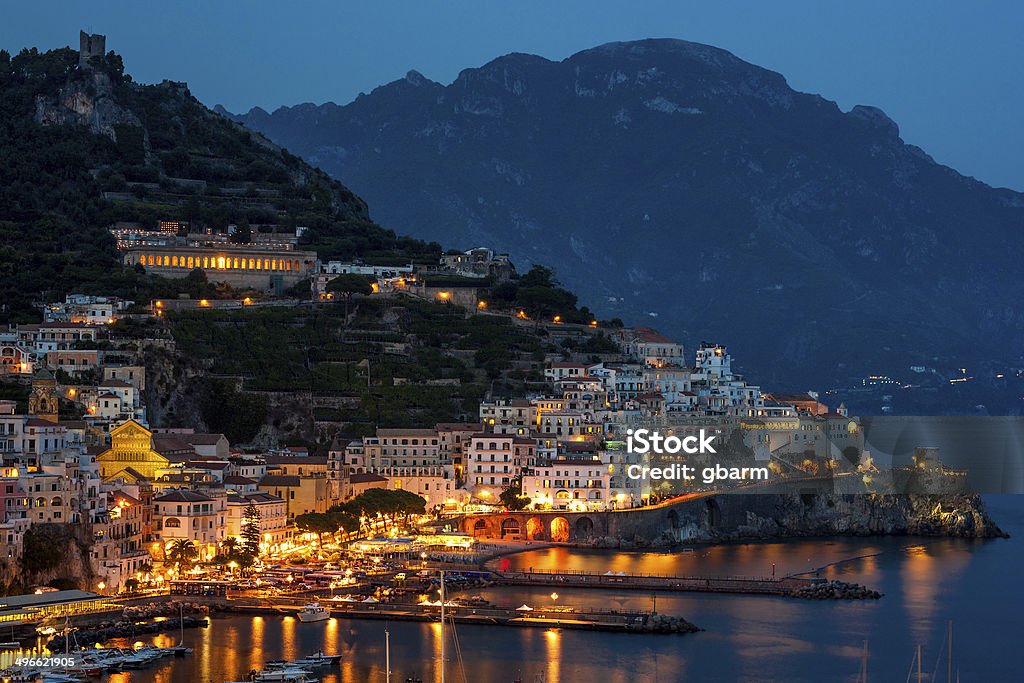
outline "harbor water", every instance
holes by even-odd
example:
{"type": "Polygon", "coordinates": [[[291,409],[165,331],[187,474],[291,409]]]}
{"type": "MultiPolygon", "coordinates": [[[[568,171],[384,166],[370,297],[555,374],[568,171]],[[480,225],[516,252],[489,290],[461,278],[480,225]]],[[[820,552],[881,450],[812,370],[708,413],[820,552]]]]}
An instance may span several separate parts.
{"type": "MultiPolygon", "coordinates": [[[[1013,538],[981,541],[903,537],[815,539],[725,546],[670,553],[634,553],[554,548],[533,550],[496,561],[517,569],[561,569],[683,575],[768,575],[812,571],[826,577],[861,583],[886,594],[880,601],[809,601],[759,596],[574,589],[559,590],[553,600],[550,588],[492,588],[475,592],[497,604],[557,604],[615,609],[641,609],[682,616],[706,630],[692,635],[648,635],[462,625],[449,635],[447,681],[471,683],[534,683],[613,683],[699,681],[857,681],[864,641],[868,641],[870,681],[905,680],[918,642],[923,646],[924,670],[941,672],[935,680],[945,681],[947,621],[954,621],[953,668],[963,683],[1023,680],[1024,650],[1020,644],[1021,568],[1024,564],[1024,496],[987,497],[991,515],[1013,538]]],[[[384,683],[384,628],[390,629],[392,681],[402,683],[410,676],[438,682],[439,624],[332,619],[306,625],[289,616],[215,616],[208,628],[187,630],[186,641],[196,650],[190,658],[161,660],[153,669],[108,675],[110,683],[217,683],[243,679],[267,660],[300,657],[318,649],[343,654],[341,665],[315,674],[325,683],[384,683]]],[[[177,635],[139,638],[160,645],[172,645],[177,635]]]]}

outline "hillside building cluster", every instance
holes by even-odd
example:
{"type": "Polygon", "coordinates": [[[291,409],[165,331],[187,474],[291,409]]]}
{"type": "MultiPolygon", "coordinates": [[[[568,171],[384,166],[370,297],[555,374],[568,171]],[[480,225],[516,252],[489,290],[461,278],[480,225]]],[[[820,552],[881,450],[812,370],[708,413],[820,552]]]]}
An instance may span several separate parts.
{"type": "MultiPolygon", "coordinates": [[[[84,529],[92,540],[91,570],[113,591],[160,565],[175,541],[192,541],[202,562],[217,556],[225,540],[240,537],[248,510],[258,512],[262,551],[285,552],[299,542],[294,520],[305,513],[318,513],[373,488],[400,489],[417,494],[438,514],[494,507],[515,494],[531,508],[599,512],[646,505],[659,492],[625,473],[644,458],[625,448],[626,430],[644,427],[682,436],[706,428],[733,439],[749,458],[807,471],[830,467],[864,447],[859,425],[841,407],[833,412],[813,394],[766,393],[735,372],[727,348],[704,342],[688,357],[682,345],[648,328],[602,330],[616,350],[577,360],[570,353],[546,358],[543,374],[547,389],[525,397],[483,400],[474,422],[439,423],[430,428],[379,427],[363,438],[335,438],[324,454],[312,454],[302,446],[257,453],[238,450],[221,434],[198,433],[187,427],[150,425],[147,413],[148,388],[138,340],[117,338],[110,326],[124,316],[155,315],[185,307],[250,305],[251,301],[155,300],[147,309],[117,298],[71,294],[64,301],[39,305],[45,321],[0,331],[0,373],[31,387],[27,402],[0,401],[0,463],[4,500],[0,522],[0,560],[14,562],[21,554],[25,535],[35,523],[84,529]]],[[[469,313],[488,313],[479,293],[489,284],[515,275],[508,257],[485,248],[443,255],[437,265],[402,266],[319,260],[315,253],[298,249],[302,228],[288,234],[255,232],[245,244],[171,220],[147,230],[129,223],[111,227],[126,266],[144,268],[168,277],[183,277],[200,268],[210,281],[277,294],[308,278],[315,293],[329,297],[329,281],[346,273],[367,276],[376,295],[403,293],[465,307],[469,313]]],[[[548,325],[552,341],[595,332],[592,325],[548,325]]],[[[174,344],[170,339],[147,339],[146,345],[174,344]]]]}

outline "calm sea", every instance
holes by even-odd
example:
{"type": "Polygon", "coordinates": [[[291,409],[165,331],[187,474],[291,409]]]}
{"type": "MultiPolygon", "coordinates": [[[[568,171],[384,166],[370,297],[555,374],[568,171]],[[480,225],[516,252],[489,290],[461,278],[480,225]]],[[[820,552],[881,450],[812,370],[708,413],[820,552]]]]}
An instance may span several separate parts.
{"type": "MultiPolygon", "coordinates": [[[[448,683],[510,683],[518,678],[527,683],[602,683],[702,681],[777,681],[796,682],[857,681],[864,640],[868,641],[870,681],[906,681],[918,642],[922,645],[925,671],[939,671],[934,681],[946,681],[946,622],[954,621],[953,666],[962,682],[1024,681],[1024,586],[1024,496],[987,497],[991,515],[1014,537],[1008,540],[974,541],[918,538],[830,539],[735,545],[677,553],[584,552],[559,548],[532,551],[508,558],[512,566],[539,569],[561,568],[688,575],[705,574],[758,575],[782,574],[824,567],[821,575],[861,583],[886,593],[879,601],[811,602],[764,597],[661,593],[656,596],[657,611],[687,618],[706,631],[686,636],[631,635],[492,627],[460,627],[449,643],[448,683]]],[[[185,633],[197,652],[187,660],[168,661],[155,669],[110,676],[111,683],[176,683],[244,680],[247,673],[269,659],[298,657],[319,648],[345,655],[341,666],[319,676],[324,683],[384,683],[384,622],[334,620],[304,625],[291,617],[216,617],[210,627],[185,633]]],[[[393,683],[416,675],[429,682],[438,682],[439,625],[399,622],[390,624],[393,683]]],[[[656,599],[648,592],[565,590],[557,591],[560,604],[651,610],[656,599]]],[[[480,592],[493,602],[511,605],[550,603],[548,590],[492,589],[480,592]]]]}

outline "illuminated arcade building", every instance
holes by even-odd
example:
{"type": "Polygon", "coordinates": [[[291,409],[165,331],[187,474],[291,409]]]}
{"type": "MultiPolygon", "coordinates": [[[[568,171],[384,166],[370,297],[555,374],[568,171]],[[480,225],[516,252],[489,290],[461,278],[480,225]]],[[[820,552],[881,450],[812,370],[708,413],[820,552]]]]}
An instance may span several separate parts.
{"type": "Polygon", "coordinates": [[[164,277],[183,278],[196,269],[204,270],[210,282],[224,282],[234,287],[257,289],[279,295],[287,288],[309,277],[314,273],[317,257],[316,252],[278,249],[263,249],[244,245],[213,249],[200,247],[168,246],[159,246],[131,249],[124,254],[124,263],[128,266],[142,265],[148,271],[164,277]]]}

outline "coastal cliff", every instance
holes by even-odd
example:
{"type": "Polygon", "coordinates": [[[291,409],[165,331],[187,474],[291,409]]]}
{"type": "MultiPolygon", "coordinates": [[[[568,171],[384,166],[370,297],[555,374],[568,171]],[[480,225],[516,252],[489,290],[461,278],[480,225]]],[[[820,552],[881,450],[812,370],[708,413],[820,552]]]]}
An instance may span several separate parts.
{"type": "Polygon", "coordinates": [[[989,516],[981,498],[975,495],[945,496],[904,495],[762,494],[758,495],[722,495],[669,507],[617,516],[608,533],[592,540],[599,547],[667,547],[684,544],[777,539],[800,537],[893,535],[975,538],[994,538],[1007,536],[989,516]]]}

